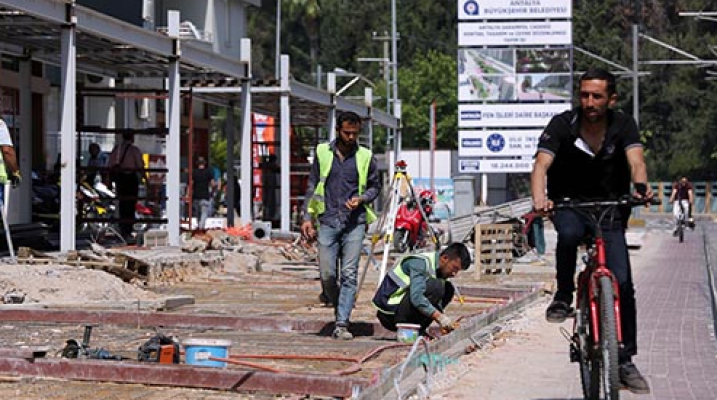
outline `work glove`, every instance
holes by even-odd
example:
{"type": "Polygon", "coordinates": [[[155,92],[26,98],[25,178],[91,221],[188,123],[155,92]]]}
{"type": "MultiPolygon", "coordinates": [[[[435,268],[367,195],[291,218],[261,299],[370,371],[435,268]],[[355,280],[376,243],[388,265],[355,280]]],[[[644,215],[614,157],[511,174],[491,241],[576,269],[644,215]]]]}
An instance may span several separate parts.
{"type": "Polygon", "coordinates": [[[456,327],[456,323],[454,322],[452,318],[451,318],[445,314],[441,314],[436,321],[437,321],[441,329],[441,331],[445,333],[453,331],[456,327]]]}
{"type": "Polygon", "coordinates": [[[21,177],[20,171],[19,170],[10,174],[9,178],[13,188],[17,188],[21,183],[22,178],[21,177]]]}

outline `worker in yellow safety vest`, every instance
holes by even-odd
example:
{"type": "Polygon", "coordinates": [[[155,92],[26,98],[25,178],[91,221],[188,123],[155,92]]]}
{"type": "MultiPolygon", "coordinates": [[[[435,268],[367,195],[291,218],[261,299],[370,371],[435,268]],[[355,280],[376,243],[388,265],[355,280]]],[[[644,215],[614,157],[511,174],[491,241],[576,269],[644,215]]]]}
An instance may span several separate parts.
{"type": "Polygon", "coordinates": [[[450,303],[455,293],[455,288],[448,279],[456,276],[459,271],[468,269],[471,263],[471,256],[465,245],[461,243],[452,243],[439,253],[435,252],[409,255],[402,258],[384,278],[373,299],[373,305],[378,309],[377,316],[382,325],[387,329],[393,331],[397,330],[396,324],[406,323],[420,325],[419,333],[423,334],[428,326],[435,320],[444,332],[450,332],[457,327],[456,321],[443,312],[446,306],[450,303]]]}
{"type": "Polygon", "coordinates": [[[4,187],[7,182],[10,181],[13,188],[17,187],[21,182],[21,176],[17,161],[17,159],[8,127],[4,121],[0,119],[0,153],[3,155],[0,158],[0,198],[4,200],[4,187]]]}
{"type": "Polygon", "coordinates": [[[362,124],[360,117],[352,112],[344,112],[337,118],[336,139],[330,143],[322,143],[317,146],[310,174],[301,230],[304,237],[310,240],[318,238],[319,262],[322,290],[320,301],[335,308],[335,327],[332,336],[337,339],[350,340],[354,338],[349,329],[350,317],[355,301],[359,260],[367,225],[377,219],[370,206],[381,190],[375,158],[370,150],[357,144],[362,124]],[[337,274],[337,261],[340,257],[339,270],[337,274]]]}

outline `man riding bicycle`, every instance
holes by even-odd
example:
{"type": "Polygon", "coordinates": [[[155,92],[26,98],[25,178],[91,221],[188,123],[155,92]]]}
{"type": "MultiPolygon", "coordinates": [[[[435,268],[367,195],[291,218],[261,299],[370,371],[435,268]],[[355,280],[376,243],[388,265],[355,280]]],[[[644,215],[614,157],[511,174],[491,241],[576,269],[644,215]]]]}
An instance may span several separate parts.
{"type": "MultiPolygon", "coordinates": [[[[634,183],[636,197],[650,198],[654,196],[647,184],[647,175],[642,145],[634,118],[613,109],[617,100],[615,77],[603,69],[591,68],[580,78],[579,101],[581,106],[553,117],[539,139],[531,181],[533,208],[544,213],[552,210],[554,200],[569,198],[578,200],[615,199],[630,194],[630,182],[634,183]]],[[[602,227],[606,245],[607,265],[618,281],[620,298],[623,345],[619,352],[619,379],[625,387],[634,393],[649,393],[649,385],[632,362],[632,357],[637,353],[636,336],[636,313],[634,289],[625,235],[625,231],[631,210],[628,206],[616,209],[614,218],[607,218],[602,227]]],[[[546,319],[551,322],[562,323],[573,311],[571,306],[575,289],[574,276],[576,271],[577,249],[591,228],[588,218],[571,209],[555,210],[551,217],[558,235],[556,254],[557,288],[554,299],[546,311],[546,319]]]]}
{"type": "Polygon", "coordinates": [[[673,185],[673,187],[669,202],[673,204],[673,214],[675,218],[675,228],[673,232],[675,236],[678,234],[678,224],[680,223],[680,219],[687,215],[687,224],[690,228],[694,228],[694,220],[692,216],[692,213],[694,201],[694,193],[692,184],[684,175],[680,180],[673,185]]]}

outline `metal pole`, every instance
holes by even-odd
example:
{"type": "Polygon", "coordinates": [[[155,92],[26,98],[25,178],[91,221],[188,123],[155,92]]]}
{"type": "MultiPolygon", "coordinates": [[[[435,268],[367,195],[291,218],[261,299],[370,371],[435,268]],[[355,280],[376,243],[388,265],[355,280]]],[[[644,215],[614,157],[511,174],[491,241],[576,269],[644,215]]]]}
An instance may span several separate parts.
{"type": "Polygon", "coordinates": [[[633,72],[632,70],[633,78],[633,115],[639,130],[639,72],[639,27],[637,23],[632,25],[633,53],[633,72]]]}
{"type": "Polygon", "coordinates": [[[241,170],[240,175],[241,179],[240,192],[240,219],[243,224],[249,223],[252,219],[252,203],[253,193],[252,176],[253,172],[252,168],[253,164],[252,153],[252,119],[251,106],[252,102],[251,89],[251,41],[247,37],[241,40],[241,60],[246,63],[246,73],[247,79],[243,80],[242,84],[241,101],[241,147],[240,154],[241,170]]]}
{"type": "Polygon", "coordinates": [[[227,143],[227,171],[225,199],[227,213],[226,215],[228,227],[234,227],[234,212],[235,196],[239,195],[239,193],[235,193],[234,188],[235,177],[234,160],[235,160],[234,153],[236,129],[234,119],[234,101],[230,99],[227,109],[227,115],[224,126],[224,130],[227,143]]]}
{"type": "MultiPolygon", "coordinates": [[[[398,84],[397,61],[397,32],[396,9],[396,0],[391,0],[391,26],[392,55],[391,59],[393,91],[392,98],[394,105],[393,109],[394,111],[393,115],[398,118],[398,113],[400,113],[400,105],[398,105],[398,84]]],[[[400,158],[401,144],[401,132],[400,127],[394,132],[394,150],[397,161],[400,158]]]]}
{"type": "Polygon", "coordinates": [[[291,153],[290,130],[290,115],[289,76],[289,56],[284,54],[281,58],[281,81],[282,93],[280,99],[280,143],[281,147],[280,154],[281,167],[280,176],[280,212],[281,218],[280,227],[282,231],[287,232],[291,230],[291,204],[290,199],[291,195],[290,178],[291,161],[290,157],[291,153]]]}
{"type": "Polygon", "coordinates": [[[166,213],[168,221],[167,225],[169,244],[176,247],[181,243],[180,236],[181,200],[180,188],[181,180],[180,172],[181,144],[181,98],[180,89],[181,85],[180,76],[180,53],[179,28],[180,14],[176,11],[168,11],[169,36],[173,38],[175,55],[170,61],[167,71],[168,78],[167,80],[168,92],[166,125],[168,129],[168,133],[166,148],[166,163],[168,171],[166,178],[166,190],[167,200],[166,213]]]}
{"type": "Polygon", "coordinates": [[[76,130],[76,27],[74,18],[74,2],[69,13],[67,23],[61,28],[61,82],[60,105],[61,114],[60,127],[61,155],[61,175],[60,214],[65,217],[61,218],[60,235],[60,252],[67,252],[75,249],[76,233],[75,227],[76,201],[76,144],[75,140],[76,130]]]}
{"type": "Polygon", "coordinates": [[[280,65],[281,43],[281,6],[282,0],[277,0],[276,28],[275,49],[275,78],[280,78],[280,65]]]}
{"type": "Polygon", "coordinates": [[[435,100],[431,103],[430,110],[430,139],[429,137],[430,144],[429,149],[430,147],[429,157],[430,155],[430,190],[435,193],[435,161],[436,139],[436,102],[435,100]]]}

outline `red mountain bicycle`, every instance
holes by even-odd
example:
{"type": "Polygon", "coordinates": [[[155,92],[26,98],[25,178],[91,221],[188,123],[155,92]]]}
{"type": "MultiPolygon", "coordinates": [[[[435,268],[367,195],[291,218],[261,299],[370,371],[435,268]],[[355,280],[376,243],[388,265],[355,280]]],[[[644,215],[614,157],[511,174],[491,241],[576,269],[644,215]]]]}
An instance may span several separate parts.
{"type": "MultiPolygon", "coordinates": [[[[620,319],[620,302],[618,281],[607,267],[605,243],[600,225],[607,216],[612,216],[618,206],[636,206],[648,204],[646,200],[627,197],[619,200],[603,201],[579,201],[567,200],[555,203],[554,209],[572,209],[587,217],[594,227],[594,236],[586,240],[587,252],[584,257],[585,267],[578,275],[576,309],[572,335],[563,329],[564,334],[570,341],[570,361],[579,363],[582,387],[585,399],[594,400],[600,399],[601,391],[605,400],[618,400],[621,386],[619,378],[618,361],[618,351],[622,338],[620,319]]],[[[653,199],[649,204],[659,204],[659,200],[653,199]]]]}

